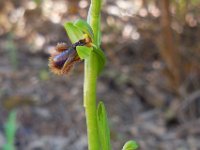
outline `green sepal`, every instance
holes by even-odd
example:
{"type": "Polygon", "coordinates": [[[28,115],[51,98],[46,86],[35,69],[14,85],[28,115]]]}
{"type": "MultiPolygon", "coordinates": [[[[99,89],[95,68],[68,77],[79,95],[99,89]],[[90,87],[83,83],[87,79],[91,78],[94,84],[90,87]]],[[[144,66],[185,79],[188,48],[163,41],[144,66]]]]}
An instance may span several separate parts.
{"type": "Polygon", "coordinates": [[[127,141],[123,147],[123,149],[121,150],[134,150],[138,149],[139,146],[138,145],[134,140],[129,140],[131,141],[127,141]]]}
{"type": "Polygon", "coordinates": [[[93,41],[94,39],[94,35],[92,29],[89,24],[85,21],[81,19],[80,19],[76,21],[75,20],[74,25],[80,29],[78,30],[80,30],[88,35],[89,35],[89,36],[92,40],[93,41]]]}
{"type": "Polygon", "coordinates": [[[104,102],[99,102],[97,110],[97,120],[98,128],[99,136],[101,147],[102,150],[111,150],[110,137],[110,131],[108,123],[107,115],[105,107],[103,103],[104,102]]]}
{"type": "Polygon", "coordinates": [[[79,57],[82,59],[85,59],[89,57],[91,53],[91,51],[94,49],[91,47],[81,46],[77,46],[76,49],[77,52],[79,57]]]}
{"type": "Polygon", "coordinates": [[[106,58],[104,53],[100,48],[94,47],[94,51],[97,55],[98,59],[98,76],[100,74],[104,67],[106,62],[106,58]]]}
{"type": "Polygon", "coordinates": [[[72,23],[70,21],[69,23],[65,23],[64,26],[66,31],[68,35],[70,40],[71,40],[72,43],[74,43],[82,39],[84,39],[84,33],[77,27],[72,23]]]}

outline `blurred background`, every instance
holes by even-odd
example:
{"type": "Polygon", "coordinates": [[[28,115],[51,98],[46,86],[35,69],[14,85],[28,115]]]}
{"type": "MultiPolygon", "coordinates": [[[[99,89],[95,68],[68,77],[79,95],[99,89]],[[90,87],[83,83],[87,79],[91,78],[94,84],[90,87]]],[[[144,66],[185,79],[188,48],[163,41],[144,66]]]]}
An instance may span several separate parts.
{"type": "MultiPolygon", "coordinates": [[[[102,11],[102,47],[107,57],[107,64],[99,79],[97,98],[104,101],[108,112],[111,130],[111,139],[114,150],[120,150],[126,140],[135,139],[140,145],[141,150],[200,150],[200,41],[200,0],[104,0],[102,11]]],[[[51,73],[48,68],[48,55],[58,42],[70,42],[62,25],[68,21],[73,21],[79,18],[86,18],[90,0],[84,0],[0,0],[0,117],[0,150],[6,141],[4,126],[9,114],[15,108],[17,112],[17,127],[15,143],[17,150],[87,150],[87,138],[82,97],[83,85],[83,62],[77,64],[68,76],[57,76],[51,73]]]]}

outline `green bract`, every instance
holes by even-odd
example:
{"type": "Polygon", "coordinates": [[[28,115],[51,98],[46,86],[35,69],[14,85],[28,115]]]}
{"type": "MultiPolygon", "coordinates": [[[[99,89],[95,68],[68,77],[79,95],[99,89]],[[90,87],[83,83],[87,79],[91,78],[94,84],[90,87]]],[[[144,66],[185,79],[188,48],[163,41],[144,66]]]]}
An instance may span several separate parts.
{"type": "Polygon", "coordinates": [[[97,120],[98,128],[99,136],[101,147],[102,150],[111,150],[110,137],[110,132],[108,122],[106,110],[104,105],[103,102],[99,102],[98,108],[97,111],[97,120]]]}
{"type": "Polygon", "coordinates": [[[137,143],[135,141],[131,140],[127,142],[126,141],[125,145],[124,145],[122,150],[135,150],[139,147],[137,143]]]}
{"type": "Polygon", "coordinates": [[[99,62],[98,60],[98,74],[100,74],[103,69],[105,65],[106,60],[105,56],[103,52],[100,48],[94,48],[94,52],[97,54],[99,62]]]}

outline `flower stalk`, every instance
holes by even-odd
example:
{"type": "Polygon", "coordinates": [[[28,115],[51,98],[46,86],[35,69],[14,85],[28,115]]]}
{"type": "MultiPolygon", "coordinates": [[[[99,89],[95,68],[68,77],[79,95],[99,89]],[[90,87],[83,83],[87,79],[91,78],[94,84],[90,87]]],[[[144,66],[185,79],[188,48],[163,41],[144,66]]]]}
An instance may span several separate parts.
{"type": "MultiPolygon", "coordinates": [[[[97,122],[97,115],[96,96],[96,88],[98,73],[98,61],[99,61],[96,53],[92,52],[89,57],[90,58],[85,59],[85,64],[84,83],[84,103],[86,118],[87,125],[88,141],[88,150],[98,150],[101,148],[100,147],[97,122]]],[[[101,0],[91,0],[90,10],[88,16],[88,22],[90,25],[93,31],[94,35],[94,39],[93,43],[98,47],[100,46],[100,39],[99,41],[100,33],[100,16],[101,0]]]]}
{"type": "Polygon", "coordinates": [[[88,143],[88,150],[99,150],[100,146],[99,141],[97,121],[96,102],[96,89],[97,75],[97,71],[95,62],[96,62],[95,54],[93,53],[92,53],[89,58],[85,60],[85,65],[84,84],[84,103],[86,118],[87,127],[88,143]]]}
{"type": "Polygon", "coordinates": [[[89,8],[88,18],[88,22],[92,28],[94,35],[94,42],[99,48],[101,40],[100,38],[101,34],[100,28],[101,16],[101,0],[91,0],[90,9],[89,8]]]}

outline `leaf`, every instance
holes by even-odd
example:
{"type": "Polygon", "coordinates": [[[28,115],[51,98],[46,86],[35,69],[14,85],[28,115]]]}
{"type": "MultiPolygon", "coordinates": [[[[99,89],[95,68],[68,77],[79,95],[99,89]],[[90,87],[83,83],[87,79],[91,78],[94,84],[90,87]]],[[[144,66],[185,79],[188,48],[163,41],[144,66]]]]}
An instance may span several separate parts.
{"type": "Polygon", "coordinates": [[[74,43],[84,38],[84,33],[77,27],[72,24],[74,23],[68,22],[70,23],[65,23],[64,26],[69,37],[72,43],[74,43]]]}
{"type": "Polygon", "coordinates": [[[11,111],[10,113],[7,121],[5,127],[7,140],[9,141],[13,141],[14,139],[15,134],[17,126],[16,128],[16,111],[11,111]]]}
{"type": "Polygon", "coordinates": [[[77,46],[76,49],[78,54],[81,59],[85,59],[88,58],[91,53],[91,52],[93,48],[91,47],[81,46],[77,46]]]}
{"type": "Polygon", "coordinates": [[[81,19],[80,19],[75,22],[74,23],[75,26],[77,27],[83,32],[89,35],[89,36],[92,40],[92,42],[94,37],[92,29],[89,24],[85,21],[81,19]]]}
{"type": "Polygon", "coordinates": [[[137,143],[135,141],[131,140],[129,141],[127,141],[123,147],[123,149],[121,150],[135,150],[139,147],[137,143]]]}
{"type": "Polygon", "coordinates": [[[100,48],[94,48],[94,52],[97,54],[98,60],[98,74],[100,74],[103,69],[105,65],[106,60],[105,56],[103,52],[100,48]]]}
{"type": "Polygon", "coordinates": [[[99,135],[101,147],[102,150],[111,150],[110,137],[110,131],[109,129],[107,115],[106,110],[104,105],[103,102],[99,102],[97,110],[97,120],[99,135]]]}
{"type": "Polygon", "coordinates": [[[14,110],[9,113],[8,120],[6,122],[5,127],[5,131],[6,139],[7,143],[3,146],[3,150],[13,150],[15,149],[14,144],[15,140],[15,136],[17,128],[16,123],[16,111],[14,110]]]}
{"type": "Polygon", "coordinates": [[[15,150],[15,147],[14,146],[9,144],[5,144],[3,147],[3,150],[15,150]]]}

